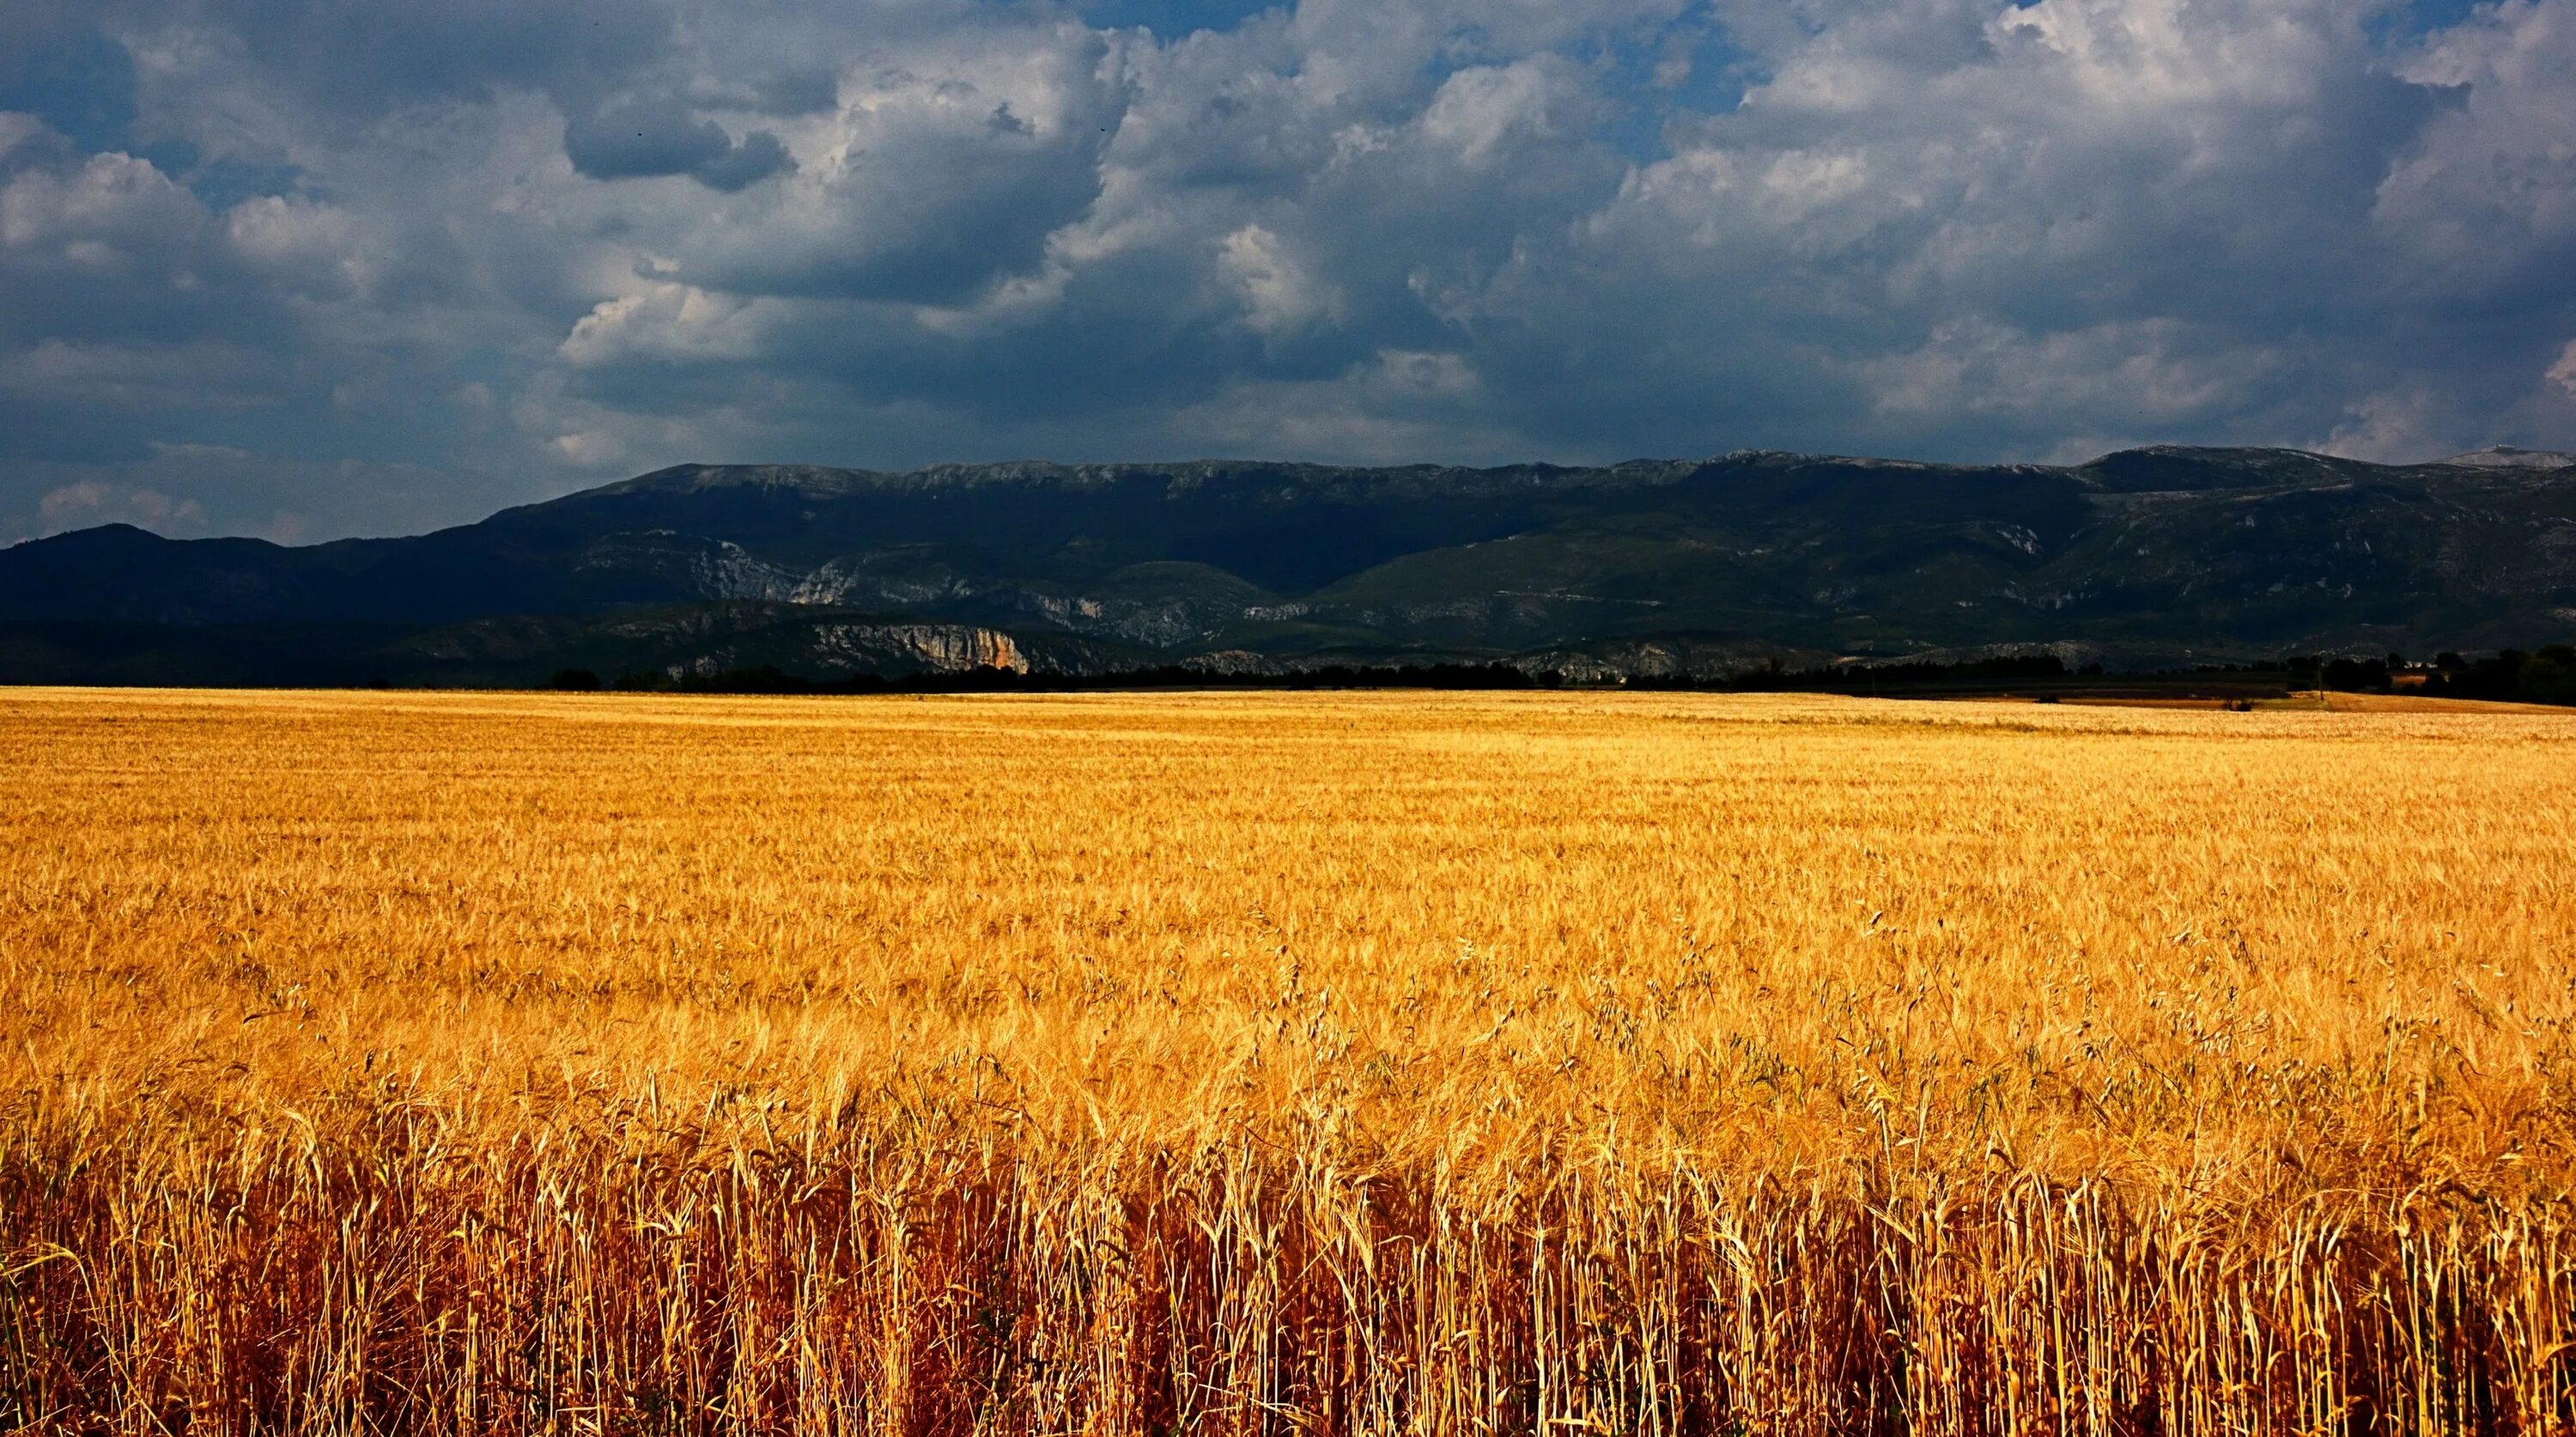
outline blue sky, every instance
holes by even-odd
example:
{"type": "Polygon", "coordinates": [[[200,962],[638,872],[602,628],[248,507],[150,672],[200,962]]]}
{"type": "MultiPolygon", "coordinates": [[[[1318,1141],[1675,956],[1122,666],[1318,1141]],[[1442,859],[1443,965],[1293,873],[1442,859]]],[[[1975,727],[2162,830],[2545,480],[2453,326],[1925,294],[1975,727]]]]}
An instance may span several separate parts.
{"type": "Polygon", "coordinates": [[[2280,443],[2400,460],[2492,443],[2576,446],[2576,0],[1317,0],[1269,5],[1158,0],[410,0],[19,0],[0,39],[0,541],[102,522],[295,539],[417,530],[678,461],[787,460],[895,468],[953,459],[1244,456],[1358,462],[1592,461],[1760,446],[1950,459],[2072,460],[2133,442],[2280,443]]]}

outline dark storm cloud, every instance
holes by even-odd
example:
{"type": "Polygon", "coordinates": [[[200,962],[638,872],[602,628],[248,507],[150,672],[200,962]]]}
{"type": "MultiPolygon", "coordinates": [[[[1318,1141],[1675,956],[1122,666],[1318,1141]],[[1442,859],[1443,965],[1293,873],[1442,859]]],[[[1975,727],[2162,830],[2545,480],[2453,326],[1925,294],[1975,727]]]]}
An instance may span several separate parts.
{"type": "Polygon", "coordinates": [[[0,538],[120,517],[170,530],[314,534],[416,527],[677,459],[796,458],[881,465],[1038,453],[1097,458],[1221,452],[1364,460],[1626,457],[1756,444],[1951,457],[2071,457],[2132,441],[2291,442],[2399,458],[2494,442],[2576,447],[2576,0],[2036,0],[1302,0],[1295,4],[1090,0],[998,6],[963,0],[427,0],[396,7],[315,0],[29,0],[0,35],[0,538]]]}
{"type": "Polygon", "coordinates": [[[724,151],[690,170],[691,176],[711,188],[729,193],[740,190],[769,177],[795,168],[793,158],[775,133],[755,129],[724,151]]]}
{"type": "Polygon", "coordinates": [[[566,128],[566,153],[577,173],[597,180],[685,174],[728,156],[734,143],[719,125],[697,117],[675,101],[625,103],[594,115],[574,119],[566,128]]]}
{"type": "Polygon", "coordinates": [[[567,123],[565,151],[576,172],[593,180],[687,175],[714,189],[731,193],[795,166],[792,158],[774,132],[755,129],[737,142],[712,120],[701,118],[688,106],[676,100],[626,101],[567,123]]]}

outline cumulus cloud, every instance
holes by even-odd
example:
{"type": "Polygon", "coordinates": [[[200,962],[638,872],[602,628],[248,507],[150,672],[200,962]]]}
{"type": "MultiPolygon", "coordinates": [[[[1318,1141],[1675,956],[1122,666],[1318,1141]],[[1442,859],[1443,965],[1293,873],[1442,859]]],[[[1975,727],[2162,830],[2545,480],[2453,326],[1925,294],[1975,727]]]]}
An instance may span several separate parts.
{"type": "Polygon", "coordinates": [[[687,285],[655,281],[634,292],[599,304],[578,322],[558,350],[562,358],[578,369],[636,361],[697,362],[752,359],[762,352],[765,324],[778,310],[774,303],[715,294],[687,285]]]}
{"type": "Polygon", "coordinates": [[[2507,0],[2478,10],[2467,23],[2431,37],[2401,63],[2401,74],[2445,94],[2449,102],[2410,142],[2376,187],[2374,217],[2381,231],[2420,263],[2422,278],[2441,284],[2447,301],[2489,299],[2512,292],[2550,273],[2564,276],[2576,259],[2576,139],[2571,139],[2570,116],[2576,114],[2576,7],[2540,0],[2507,0]]]}
{"type": "Polygon", "coordinates": [[[1453,151],[1460,163],[1471,169],[1485,169],[1583,124],[1601,108],[1589,90],[1580,67],[1560,56],[1540,55],[1506,65],[1469,67],[1450,76],[1440,85],[1421,115],[1423,136],[1453,151]]]}
{"type": "Polygon", "coordinates": [[[1239,291],[1250,326],[1265,334],[1280,334],[1330,319],[1341,306],[1341,295],[1317,279],[1305,264],[1289,252],[1279,237],[1257,224],[1249,224],[1225,236],[1219,245],[1218,269],[1239,291]]]}
{"type": "Polygon", "coordinates": [[[954,301],[1001,277],[1035,267],[1051,232],[1080,218],[1100,192],[1099,158],[1118,119],[1117,94],[1103,68],[1108,49],[1100,37],[1074,25],[966,33],[880,51],[857,59],[840,81],[837,109],[798,128],[811,157],[787,183],[763,187],[715,208],[676,238],[679,270],[693,282],[745,293],[886,298],[931,303],[954,301]]]}
{"type": "Polygon", "coordinates": [[[102,275],[135,274],[188,249],[207,216],[199,200],[148,161],[120,153],[92,155],[70,170],[29,169],[0,184],[0,249],[9,253],[14,276],[45,269],[102,275]]]}
{"type": "Polygon", "coordinates": [[[2576,448],[2576,0],[2501,0],[2444,18],[2380,0],[1299,0],[1213,23],[1123,27],[1066,0],[994,8],[897,0],[774,0],[752,16],[702,0],[424,0],[381,15],[308,0],[103,0],[52,15],[23,45],[76,46],[105,89],[79,106],[0,80],[0,533],[115,512],[219,530],[325,533],[417,527],[672,460],[789,458],[882,465],[1048,453],[1079,459],[1220,452],[1331,459],[1602,459],[1767,445],[1936,457],[2067,457],[2118,441],[2293,442],[2394,459],[2497,442],[2576,448]]]}

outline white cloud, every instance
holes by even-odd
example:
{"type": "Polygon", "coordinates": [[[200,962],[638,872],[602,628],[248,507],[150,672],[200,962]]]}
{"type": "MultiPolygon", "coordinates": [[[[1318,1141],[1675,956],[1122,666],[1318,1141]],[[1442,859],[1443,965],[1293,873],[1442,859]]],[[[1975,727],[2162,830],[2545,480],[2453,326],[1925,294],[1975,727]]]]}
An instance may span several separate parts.
{"type": "Polygon", "coordinates": [[[1249,324],[1264,335],[1277,335],[1333,319],[1343,302],[1339,293],[1317,279],[1301,261],[1289,253],[1279,237],[1259,225],[1247,225],[1225,236],[1219,246],[1218,268],[1240,293],[1249,324]]]}
{"type": "Polygon", "coordinates": [[[0,187],[0,248],[17,252],[17,264],[67,258],[86,268],[128,264],[187,245],[207,218],[203,205],[149,161],[121,153],[94,154],[68,175],[45,169],[23,171],[0,187]]]}
{"type": "Polygon", "coordinates": [[[2379,462],[2410,462],[2440,457],[2477,446],[2475,438],[2446,431],[2448,409],[2443,396],[2426,386],[2407,385],[2368,395],[2352,406],[2349,416],[2322,440],[2306,446],[2318,451],[2379,462]]]}
{"type": "Polygon", "coordinates": [[[235,256],[286,292],[317,297],[363,298],[376,278],[359,218],[344,209],[301,197],[257,196],[236,205],[223,217],[225,237],[235,256]]]}
{"type": "Polygon", "coordinates": [[[1424,111],[1420,123],[1426,138],[1453,150],[1469,169],[1483,169],[1508,158],[1526,143],[1555,137],[1589,121],[1597,110],[1579,67],[1560,56],[1541,55],[1502,66],[1481,66],[1460,70],[1443,82],[1424,111]]]}
{"type": "Polygon", "coordinates": [[[2403,69],[2409,79],[2450,88],[2457,102],[2432,119],[2377,187],[2374,217],[2382,231],[2421,263],[2423,278],[2443,284],[2446,299],[2474,301],[2528,286],[2547,269],[2563,277],[2576,262],[2576,66],[2576,7],[2559,0],[2503,0],[2475,12],[2467,23],[2432,37],[2403,69]]]}
{"type": "Polygon", "coordinates": [[[638,360],[670,362],[739,361],[760,354],[765,331],[782,309],[777,301],[744,299],[664,281],[598,304],[575,325],[557,352],[577,369],[638,360]]]}
{"type": "Polygon", "coordinates": [[[784,129],[798,172],[716,205],[673,246],[682,272],[696,283],[749,293],[824,294],[939,302],[961,299],[999,278],[1033,270],[1050,232],[1081,217],[1099,191],[1098,158],[1118,120],[1117,96],[1104,71],[1108,47],[1087,29],[1057,25],[975,32],[862,56],[842,74],[835,113],[784,129]]]}

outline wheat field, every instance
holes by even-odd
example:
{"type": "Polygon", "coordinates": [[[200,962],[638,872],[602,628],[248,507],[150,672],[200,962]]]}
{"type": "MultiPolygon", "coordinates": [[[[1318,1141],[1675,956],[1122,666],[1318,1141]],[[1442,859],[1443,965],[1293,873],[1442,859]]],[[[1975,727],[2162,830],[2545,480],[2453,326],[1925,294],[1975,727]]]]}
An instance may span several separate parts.
{"type": "Polygon", "coordinates": [[[2203,1433],[2565,1431],[2576,1422],[2576,715],[2190,712],[1751,696],[1322,694],[819,699],[0,690],[0,1427],[136,1433],[2203,1433]]]}

